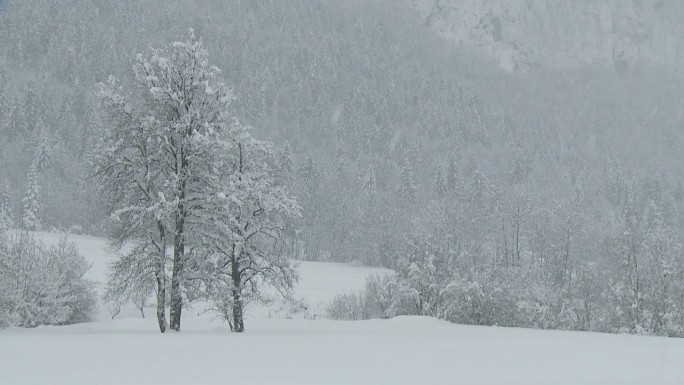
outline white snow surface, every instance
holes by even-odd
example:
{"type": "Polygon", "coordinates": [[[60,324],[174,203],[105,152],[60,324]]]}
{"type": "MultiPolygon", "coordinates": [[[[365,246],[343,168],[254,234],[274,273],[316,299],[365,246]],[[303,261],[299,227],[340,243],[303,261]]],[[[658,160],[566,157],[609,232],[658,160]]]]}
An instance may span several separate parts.
{"type": "MultiPolygon", "coordinates": [[[[398,317],[392,320],[340,321],[301,318],[284,319],[282,314],[256,309],[246,323],[247,333],[229,334],[227,326],[206,313],[199,315],[194,308],[184,313],[182,333],[159,334],[151,310],[148,318],[118,316],[112,321],[104,309],[99,322],[61,327],[15,328],[0,331],[0,384],[90,385],[95,384],[281,384],[441,384],[684,384],[684,339],[455,325],[427,317],[398,317]]],[[[362,288],[365,275],[384,270],[325,263],[302,263],[297,295],[315,308],[338,293],[362,288]]],[[[100,281],[105,277],[107,260],[103,241],[95,237],[72,236],[82,253],[94,263],[89,278],[100,281]]],[[[47,242],[56,242],[60,236],[53,234],[37,234],[47,242]]]]}

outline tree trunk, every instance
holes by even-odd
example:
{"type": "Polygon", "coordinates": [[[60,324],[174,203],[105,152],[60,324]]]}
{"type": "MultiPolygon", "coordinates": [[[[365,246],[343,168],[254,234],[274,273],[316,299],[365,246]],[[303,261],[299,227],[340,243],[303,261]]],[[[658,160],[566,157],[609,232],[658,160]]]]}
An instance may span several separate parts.
{"type": "Polygon", "coordinates": [[[165,332],[167,328],[166,311],[166,277],[165,268],[166,248],[165,229],[162,222],[157,223],[160,235],[160,254],[156,272],[157,292],[157,309],[156,314],[161,334],[165,332]]]}
{"type": "Polygon", "coordinates": [[[165,332],[167,328],[166,313],[166,298],[165,277],[157,271],[157,309],[156,313],[159,326],[161,334],[165,332]]]}
{"type": "Polygon", "coordinates": [[[233,283],[232,294],[233,301],[232,314],[232,328],[233,332],[244,332],[243,307],[243,302],[241,298],[241,288],[242,286],[239,259],[233,254],[232,261],[232,268],[231,275],[233,283]]]}
{"type": "MultiPolygon", "coordinates": [[[[181,210],[176,216],[176,230],[174,238],[174,251],[173,266],[171,282],[170,305],[170,328],[175,331],[180,331],[182,306],[182,293],[181,282],[183,271],[185,245],[183,237],[185,218],[181,210]]],[[[181,208],[182,211],[182,204],[180,204],[181,208]]]]}
{"type": "Polygon", "coordinates": [[[181,146],[177,156],[175,174],[179,177],[177,189],[177,202],[175,218],[174,253],[171,282],[170,305],[170,328],[175,331],[180,331],[181,321],[181,314],[183,305],[182,296],[182,283],[185,258],[185,221],[188,214],[185,207],[185,203],[187,184],[187,174],[189,166],[185,151],[181,146]]]}
{"type": "Polygon", "coordinates": [[[233,295],[233,308],[232,315],[233,319],[232,323],[234,332],[244,332],[243,308],[243,304],[241,298],[239,289],[234,288],[232,293],[233,295]]]}

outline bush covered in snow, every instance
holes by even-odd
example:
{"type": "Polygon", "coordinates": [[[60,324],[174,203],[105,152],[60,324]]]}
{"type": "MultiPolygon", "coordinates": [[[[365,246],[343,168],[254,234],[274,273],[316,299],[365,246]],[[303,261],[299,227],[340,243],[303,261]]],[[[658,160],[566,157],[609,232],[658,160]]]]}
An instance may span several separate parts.
{"type": "Polygon", "coordinates": [[[85,279],[84,275],[91,266],[78,252],[75,246],[64,237],[57,245],[48,247],[38,242],[26,233],[12,235],[0,233],[0,245],[0,327],[14,326],[23,327],[35,327],[41,325],[61,325],[92,321],[96,308],[96,296],[93,283],[85,279]]]}
{"type": "Polygon", "coordinates": [[[368,277],[363,291],[337,295],[327,307],[326,312],[328,318],[340,320],[356,320],[378,318],[388,318],[395,315],[396,311],[390,307],[399,299],[397,280],[392,275],[382,274],[384,275],[376,274],[368,277]]]}
{"type": "Polygon", "coordinates": [[[495,261],[472,264],[473,259],[450,253],[434,246],[429,238],[414,243],[412,253],[398,266],[395,276],[369,277],[364,291],[337,296],[328,307],[327,314],[331,319],[346,320],[393,317],[400,315],[419,315],[436,317],[460,324],[491,325],[544,329],[587,330],[605,332],[623,332],[684,337],[684,300],[682,296],[684,268],[679,258],[681,245],[675,236],[666,237],[647,235],[632,254],[640,263],[622,260],[620,245],[625,234],[618,231],[614,246],[616,259],[600,265],[577,263],[568,271],[558,264],[532,262],[524,266],[506,266],[495,261]]]}

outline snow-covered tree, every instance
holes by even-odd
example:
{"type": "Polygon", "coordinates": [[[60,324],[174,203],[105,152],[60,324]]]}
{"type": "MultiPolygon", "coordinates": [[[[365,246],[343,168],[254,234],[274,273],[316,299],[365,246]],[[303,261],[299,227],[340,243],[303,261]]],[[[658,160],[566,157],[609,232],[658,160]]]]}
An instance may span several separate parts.
{"type": "Polygon", "coordinates": [[[22,100],[23,112],[23,117],[25,120],[25,130],[31,133],[33,133],[43,112],[40,107],[39,98],[34,89],[34,83],[30,80],[27,84],[24,96],[22,100]]]}
{"type": "Polygon", "coordinates": [[[23,206],[22,223],[24,230],[40,230],[41,226],[40,214],[41,204],[39,180],[39,175],[36,166],[32,164],[28,172],[27,179],[26,192],[24,197],[22,200],[23,206]]]}
{"type": "Polygon", "coordinates": [[[363,190],[367,196],[372,196],[377,193],[377,184],[376,180],[375,171],[372,165],[370,165],[363,180],[363,190]]]}
{"type": "Polygon", "coordinates": [[[7,79],[6,75],[4,71],[0,69],[0,128],[5,120],[6,115],[8,111],[8,96],[6,88],[7,86],[7,79]]]}
{"type": "Polygon", "coordinates": [[[164,163],[164,155],[156,143],[161,140],[154,119],[146,118],[144,111],[134,111],[132,101],[118,93],[120,89],[113,78],[107,86],[101,85],[100,97],[107,115],[112,120],[113,128],[105,133],[93,162],[93,176],[99,187],[99,194],[107,211],[112,217],[115,231],[111,236],[112,243],[120,252],[127,241],[134,244],[112,266],[105,296],[108,301],[116,303],[131,299],[131,292],[138,293],[141,286],[147,289],[150,285],[156,288],[157,309],[156,313],[160,331],[165,333],[167,326],[166,310],[167,286],[167,247],[170,242],[169,205],[164,196],[163,176],[160,169],[164,163]]]}
{"type": "Polygon", "coordinates": [[[416,202],[418,192],[414,175],[414,172],[409,162],[406,159],[403,163],[400,173],[400,191],[399,191],[401,198],[405,200],[407,203],[412,204],[416,202]]]}
{"type": "Polygon", "coordinates": [[[338,176],[343,177],[348,166],[349,166],[349,162],[347,158],[347,155],[342,144],[343,143],[338,143],[337,147],[335,151],[335,156],[333,162],[333,168],[335,172],[338,176]]]}
{"type": "Polygon", "coordinates": [[[71,149],[71,147],[77,145],[75,136],[76,134],[75,129],[78,125],[76,119],[72,106],[72,102],[70,99],[71,95],[67,95],[64,99],[58,111],[56,126],[55,135],[59,141],[61,141],[63,146],[71,149]]]}
{"type": "MultiPolygon", "coordinates": [[[[154,212],[157,264],[158,277],[164,276],[162,267],[167,240],[172,243],[171,280],[169,288],[170,328],[179,331],[184,292],[192,274],[185,272],[196,264],[190,256],[190,249],[203,242],[200,230],[204,224],[203,211],[215,197],[216,188],[220,183],[217,174],[225,148],[224,142],[230,123],[228,109],[233,95],[220,79],[220,69],[209,65],[207,51],[191,29],[188,40],[174,43],[170,49],[154,49],[151,57],[139,54],[133,68],[137,92],[126,96],[112,86],[101,86],[101,95],[110,107],[118,111],[120,118],[115,120],[115,130],[137,129],[139,132],[132,141],[118,141],[116,134],[106,141],[105,147],[120,146],[119,161],[129,173],[143,173],[129,183],[141,184],[134,194],[142,195],[143,211],[154,212]]],[[[112,201],[112,212],[129,210],[132,203],[122,190],[112,201]]],[[[120,175],[104,161],[98,171],[110,186],[120,175]]],[[[149,220],[136,220],[133,227],[149,225],[149,220]]]]}
{"type": "Polygon", "coordinates": [[[0,329],[12,325],[15,321],[16,311],[16,305],[18,301],[18,294],[12,284],[15,280],[15,276],[14,269],[17,267],[13,264],[14,260],[10,259],[9,250],[9,238],[8,229],[0,221],[0,329]]]}
{"type": "Polygon", "coordinates": [[[488,189],[487,180],[484,174],[476,166],[472,173],[471,179],[466,192],[467,198],[474,202],[478,204],[482,204],[488,189]]]}
{"type": "Polygon", "coordinates": [[[684,312],[682,308],[684,301],[681,294],[684,287],[682,283],[684,263],[681,257],[684,253],[684,245],[679,238],[676,232],[666,224],[662,218],[656,218],[655,222],[645,235],[643,249],[645,256],[642,267],[644,280],[642,284],[644,289],[643,300],[645,324],[640,326],[651,333],[675,336],[684,334],[684,312]]]}
{"type": "Polygon", "coordinates": [[[292,154],[291,152],[290,145],[287,141],[280,155],[279,160],[279,168],[282,176],[291,176],[294,169],[292,158],[292,154]]]}
{"type": "Polygon", "coordinates": [[[35,151],[33,161],[33,165],[39,173],[44,171],[49,168],[50,164],[49,143],[47,135],[47,131],[42,120],[39,120],[39,124],[40,126],[37,130],[38,135],[36,136],[35,151]]]}
{"type": "Polygon", "coordinates": [[[7,139],[10,143],[21,137],[24,133],[26,123],[24,117],[23,110],[20,104],[15,100],[9,100],[7,108],[7,112],[4,117],[3,121],[0,122],[4,127],[4,131],[7,135],[7,139]]]}
{"type": "Polygon", "coordinates": [[[316,183],[317,176],[319,175],[319,170],[312,157],[308,155],[303,161],[298,171],[302,178],[310,184],[312,183],[316,183]]]}
{"type": "Polygon", "coordinates": [[[284,250],[286,224],[298,214],[298,206],[283,188],[277,185],[272,173],[268,168],[266,160],[273,157],[270,147],[263,142],[253,139],[241,124],[235,122],[228,137],[227,158],[222,162],[221,177],[229,182],[226,186],[220,186],[211,205],[206,213],[207,234],[211,234],[205,240],[206,252],[209,256],[209,274],[205,280],[208,296],[230,325],[234,332],[244,332],[244,309],[251,302],[264,299],[264,290],[266,286],[274,288],[283,296],[288,298],[296,281],[296,273],[284,250]]]}
{"type": "Polygon", "coordinates": [[[447,187],[445,179],[443,169],[439,165],[435,171],[435,175],[433,185],[433,190],[437,197],[441,197],[445,196],[447,192],[447,187]]]}
{"type": "Polygon", "coordinates": [[[9,181],[5,178],[0,181],[0,234],[3,230],[7,230],[11,227],[12,223],[11,196],[9,190],[9,181]]]}
{"type": "Polygon", "coordinates": [[[625,207],[623,214],[613,220],[613,247],[612,272],[609,287],[610,305],[615,307],[616,311],[611,313],[613,326],[637,333],[662,334],[675,336],[684,334],[684,314],[681,310],[682,302],[681,293],[684,268],[681,257],[684,252],[684,246],[676,232],[664,222],[660,209],[654,201],[650,200],[643,215],[636,214],[634,208],[625,207]]]}
{"type": "Polygon", "coordinates": [[[449,164],[446,171],[446,183],[448,191],[453,194],[460,197],[463,193],[463,182],[460,171],[457,166],[455,158],[452,156],[449,161],[449,164]]]}
{"type": "Polygon", "coordinates": [[[157,304],[157,320],[161,333],[165,332],[167,327],[166,314],[166,259],[160,256],[160,248],[158,248],[158,242],[150,233],[148,240],[142,237],[134,241],[128,250],[121,250],[115,261],[110,266],[109,273],[104,292],[103,299],[112,306],[115,316],[119,312],[122,306],[128,303],[132,303],[140,310],[144,318],[144,309],[150,296],[154,293],[157,304]]]}
{"type": "Polygon", "coordinates": [[[196,211],[211,198],[205,195],[207,178],[213,178],[210,159],[217,155],[208,146],[225,131],[229,104],[233,101],[232,93],[220,79],[220,71],[217,67],[209,65],[208,54],[201,39],[197,39],[192,29],[186,42],[175,42],[169,51],[156,49],[151,57],[138,56],[134,69],[136,81],[146,94],[144,105],[152,114],[147,118],[155,120],[159,133],[160,146],[165,155],[164,160],[166,164],[160,170],[164,176],[167,190],[174,203],[172,215],[173,243],[173,255],[170,291],[170,327],[174,330],[180,330],[181,314],[183,303],[184,268],[186,264],[188,242],[192,237],[190,223],[196,216],[196,211]]]}

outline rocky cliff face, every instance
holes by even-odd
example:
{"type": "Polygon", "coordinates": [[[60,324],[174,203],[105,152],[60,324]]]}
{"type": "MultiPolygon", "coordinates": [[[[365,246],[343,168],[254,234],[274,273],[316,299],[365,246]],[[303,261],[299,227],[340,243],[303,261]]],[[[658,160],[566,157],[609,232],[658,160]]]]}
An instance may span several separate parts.
{"type": "Polygon", "coordinates": [[[476,49],[493,58],[501,68],[510,71],[524,71],[536,67],[559,69],[598,65],[613,68],[619,72],[635,67],[675,68],[684,64],[684,26],[681,21],[684,17],[684,2],[677,0],[575,0],[571,1],[553,0],[409,0],[418,11],[426,25],[433,27],[443,36],[457,45],[476,49]]]}

